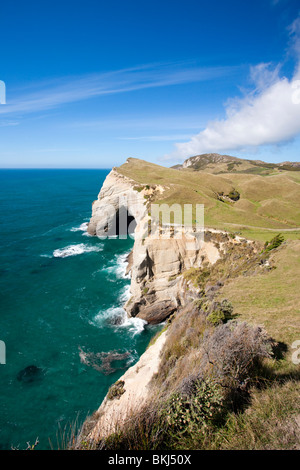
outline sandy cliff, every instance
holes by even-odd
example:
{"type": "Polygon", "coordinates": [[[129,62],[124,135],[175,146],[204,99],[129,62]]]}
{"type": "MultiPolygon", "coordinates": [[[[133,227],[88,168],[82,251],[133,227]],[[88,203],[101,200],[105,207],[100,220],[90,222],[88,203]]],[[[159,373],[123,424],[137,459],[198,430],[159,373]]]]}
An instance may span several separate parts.
{"type": "Polygon", "coordinates": [[[137,316],[152,324],[162,322],[184,303],[185,297],[182,293],[182,278],[178,277],[182,272],[192,267],[198,267],[204,262],[214,263],[219,257],[219,251],[213,242],[203,240],[203,232],[199,233],[191,227],[183,229],[177,226],[175,234],[171,230],[170,237],[158,230],[149,233],[150,207],[147,198],[150,192],[163,191],[163,187],[149,187],[139,185],[134,181],[118,173],[117,169],[113,169],[106,179],[97,199],[92,205],[92,215],[88,228],[89,234],[105,237],[112,233],[112,227],[119,229],[119,223],[115,223],[115,219],[119,217],[125,211],[128,215],[129,232],[134,233],[134,246],[129,259],[129,271],[131,275],[131,297],[124,307],[129,316],[137,316]]]}
{"type": "Polygon", "coordinates": [[[163,332],[156,341],[156,342],[147,349],[136,364],[129,368],[116,384],[112,387],[96,413],[96,424],[92,427],[87,439],[97,443],[100,439],[121,428],[126,421],[135,410],[139,410],[147,400],[148,395],[150,391],[149,385],[153,375],[159,371],[160,355],[166,339],[166,332],[163,332]],[[114,387],[118,387],[121,383],[121,394],[114,396],[111,391],[114,387]]]}
{"type": "Polygon", "coordinates": [[[136,185],[134,181],[120,174],[114,168],[106,178],[97,199],[93,202],[92,209],[92,216],[88,225],[88,233],[92,235],[97,235],[100,237],[105,237],[110,235],[109,230],[109,226],[114,226],[114,217],[119,215],[120,209],[125,209],[137,224],[146,214],[146,209],[144,195],[135,189],[136,185]]]}
{"type": "MultiPolygon", "coordinates": [[[[124,307],[129,316],[137,316],[153,324],[163,322],[178,309],[198,296],[192,285],[188,285],[182,273],[190,268],[199,267],[204,263],[213,264],[218,260],[228,243],[235,243],[239,240],[230,240],[226,235],[223,243],[224,233],[211,230],[205,234],[197,232],[192,226],[184,229],[177,227],[170,237],[165,237],[166,233],[156,232],[149,234],[148,230],[150,217],[148,199],[144,196],[149,194],[149,187],[139,185],[131,179],[119,174],[117,170],[113,169],[106,179],[100,192],[97,201],[93,203],[91,220],[88,226],[88,231],[91,235],[106,236],[110,231],[110,225],[113,225],[114,214],[119,214],[122,208],[126,206],[126,210],[131,219],[130,223],[134,222],[134,247],[128,259],[128,270],[131,276],[130,298],[124,307]],[[214,233],[220,235],[218,243],[214,237],[214,233]],[[108,208],[113,209],[109,213],[108,208]]],[[[160,356],[167,334],[166,330],[156,341],[141,357],[137,364],[132,367],[121,377],[122,385],[122,395],[112,399],[107,396],[97,412],[98,419],[96,424],[89,434],[89,439],[93,440],[98,439],[115,429],[115,422],[120,423],[128,411],[141,404],[150,395],[149,384],[153,375],[159,371],[160,356]]],[[[151,191],[163,191],[162,187],[152,187],[151,191]]]]}

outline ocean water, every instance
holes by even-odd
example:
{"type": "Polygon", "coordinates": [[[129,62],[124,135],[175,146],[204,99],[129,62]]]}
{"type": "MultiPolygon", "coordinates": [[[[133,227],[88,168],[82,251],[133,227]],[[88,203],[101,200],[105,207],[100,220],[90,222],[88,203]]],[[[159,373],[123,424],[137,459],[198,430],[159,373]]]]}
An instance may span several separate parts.
{"type": "Polygon", "coordinates": [[[118,379],[128,367],[136,362],[159,327],[150,326],[137,319],[127,319],[122,306],[129,295],[129,278],[125,276],[126,258],[134,243],[130,237],[126,240],[111,239],[103,240],[87,235],[86,226],[91,214],[91,204],[96,197],[109,170],[0,170],[1,191],[0,196],[1,249],[0,254],[0,339],[6,344],[6,364],[0,365],[0,449],[23,448],[39,439],[38,449],[63,448],[65,439],[74,423],[81,424],[86,417],[99,407],[110,385],[118,379]]]}

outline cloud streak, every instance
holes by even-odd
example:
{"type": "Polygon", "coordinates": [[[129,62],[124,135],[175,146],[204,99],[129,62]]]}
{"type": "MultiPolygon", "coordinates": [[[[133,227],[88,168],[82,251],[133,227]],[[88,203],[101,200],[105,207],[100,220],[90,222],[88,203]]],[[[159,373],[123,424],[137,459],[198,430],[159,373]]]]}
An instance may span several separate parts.
{"type": "Polygon", "coordinates": [[[53,109],[66,104],[94,98],[103,95],[131,92],[144,89],[177,85],[210,80],[225,76],[234,72],[238,67],[200,67],[192,64],[172,63],[164,64],[153,64],[103,73],[87,75],[75,78],[69,78],[67,77],[43,83],[37,84],[31,93],[29,87],[25,87],[26,92],[22,94],[7,98],[7,104],[0,107],[0,115],[19,114],[21,115],[31,113],[53,109]]]}
{"type": "Polygon", "coordinates": [[[174,135],[151,135],[147,136],[127,137],[119,137],[118,141],[119,140],[136,141],[154,142],[169,141],[184,140],[188,138],[190,138],[190,134],[178,134],[174,135]]]}
{"type": "Polygon", "coordinates": [[[297,65],[292,78],[280,77],[280,64],[272,68],[270,64],[260,64],[250,69],[250,74],[254,87],[243,99],[235,99],[228,101],[226,108],[226,117],[221,120],[215,120],[207,124],[206,128],[191,138],[188,142],[175,144],[176,150],[165,158],[181,160],[197,154],[213,152],[225,152],[266,145],[286,142],[297,136],[300,132],[300,40],[300,16],[293,23],[289,30],[292,36],[292,47],[297,59],[297,65]]]}

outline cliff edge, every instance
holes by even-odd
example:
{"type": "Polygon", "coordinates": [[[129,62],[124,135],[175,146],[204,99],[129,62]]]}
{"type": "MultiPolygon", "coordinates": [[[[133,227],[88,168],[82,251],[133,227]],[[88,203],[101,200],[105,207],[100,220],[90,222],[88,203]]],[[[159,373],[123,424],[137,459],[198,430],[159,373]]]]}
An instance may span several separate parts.
{"type": "MultiPolygon", "coordinates": [[[[121,236],[131,236],[135,239],[133,249],[128,258],[128,272],[131,278],[130,297],[124,307],[128,315],[141,318],[151,325],[164,322],[177,311],[199,298],[199,291],[182,275],[191,270],[215,264],[229,247],[240,242],[240,237],[230,238],[226,233],[219,230],[198,230],[193,226],[174,226],[170,231],[168,226],[166,232],[160,228],[153,233],[149,232],[149,224],[151,217],[149,200],[157,193],[162,194],[165,189],[162,185],[153,185],[142,184],[120,173],[115,167],[107,177],[96,200],[92,206],[92,216],[88,226],[88,233],[99,237],[120,236],[120,214],[124,212],[127,217],[126,227],[127,233],[122,232],[121,236]]],[[[149,385],[154,375],[159,372],[160,359],[168,332],[164,331],[140,358],[136,365],[130,368],[110,390],[94,417],[95,421],[91,430],[87,433],[89,441],[98,441],[115,431],[126,420],[126,416],[142,406],[151,393],[149,385]]]]}

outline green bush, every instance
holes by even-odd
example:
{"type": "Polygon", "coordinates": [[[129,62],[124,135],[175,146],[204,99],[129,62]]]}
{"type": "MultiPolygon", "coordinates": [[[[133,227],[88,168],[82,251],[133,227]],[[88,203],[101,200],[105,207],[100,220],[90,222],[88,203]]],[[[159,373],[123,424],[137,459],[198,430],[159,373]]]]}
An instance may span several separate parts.
{"type": "Polygon", "coordinates": [[[226,323],[228,321],[233,319],[234,318],[233,313],[233,307],[231,303],[226,299],[225,298],[222,302],[217,304],[217,308],[214,309],[208,316],[208,321],[209,321],[214,325],[218,325],[222,323],[226,323]]]}
{"type": "Polygon", "coordinates": [[[265,244],[264,249],[265,252],[268,252],[278,247],[283,243],[284,239],[284,237],[280,234],[276,235],[270,242],[268,240],[265,244]]]}
{"type": "Polygon", "coordinates": [[[226,196],[229,197],[231,200],[236,201],[240,199],[240,194],[237,190],[233,190],[226,196]]]}
{"type": "Polygon", "coordinates": [[[208,379],[204,380],[198,379],[193,383],[193,390],[191,394],[187,394],[180,392],[173,393],[165,405],[164,414],[165,419],[169,426],[169,430],[170,434],[174,434],[177,438],[182,435],[190,435],[199,431],[200,428],[205,427],[219,415],[222,408],[223,401],[222,394],[218,385],[208,379]]]}

